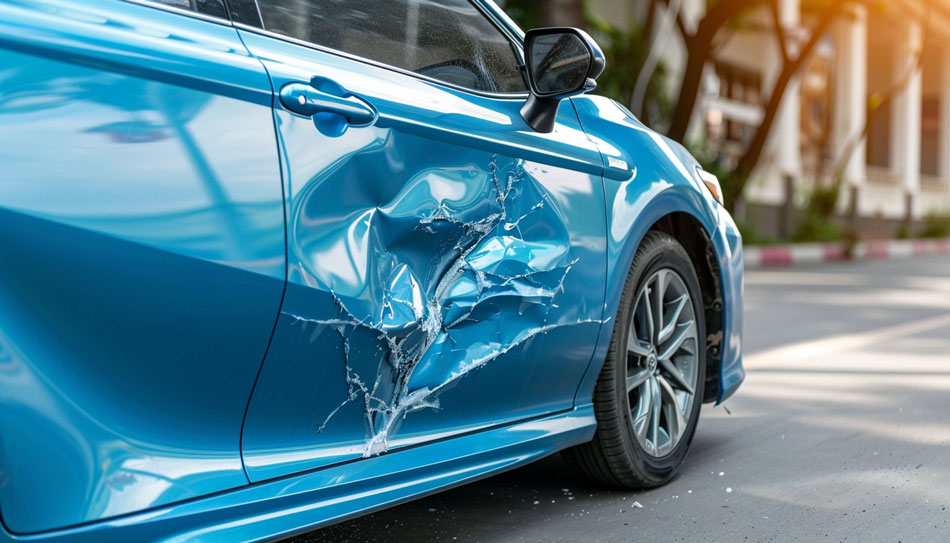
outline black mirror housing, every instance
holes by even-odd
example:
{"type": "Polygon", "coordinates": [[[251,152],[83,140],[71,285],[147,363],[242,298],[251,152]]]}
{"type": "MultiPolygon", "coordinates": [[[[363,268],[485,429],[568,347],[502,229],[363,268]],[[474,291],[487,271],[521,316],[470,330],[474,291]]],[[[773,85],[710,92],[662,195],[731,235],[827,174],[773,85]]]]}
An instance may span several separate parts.
{"type": "Polygon", "coordinates": [[[521,115],[534,130],[547,133],[553,130],[560,101],[568,97],[584,93],[596,88],[595,79],[603,72],[605,65],[604,55],[594,40],[582,30],[566,27],[532,29],[525,34],[525,61],[531,94],[521,110],[521,115]]]}

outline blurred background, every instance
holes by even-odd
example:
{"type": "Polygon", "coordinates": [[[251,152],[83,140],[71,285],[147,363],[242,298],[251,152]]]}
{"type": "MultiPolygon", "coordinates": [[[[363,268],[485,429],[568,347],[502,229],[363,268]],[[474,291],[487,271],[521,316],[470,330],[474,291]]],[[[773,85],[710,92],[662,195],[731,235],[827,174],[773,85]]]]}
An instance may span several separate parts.
{"type": "Polygon", "coordinates": [[[497,0],[524,29],[547,26],[583,27],[597,39],[608,57],[607,69],[596,92],[621,101],[647,125],[686,145],[723,183],[727,203],[739,222],[747,243],[766,244],[783,241],[840,241],[848,243],[871,239],[950,236],[950,0],[497,0]]]}

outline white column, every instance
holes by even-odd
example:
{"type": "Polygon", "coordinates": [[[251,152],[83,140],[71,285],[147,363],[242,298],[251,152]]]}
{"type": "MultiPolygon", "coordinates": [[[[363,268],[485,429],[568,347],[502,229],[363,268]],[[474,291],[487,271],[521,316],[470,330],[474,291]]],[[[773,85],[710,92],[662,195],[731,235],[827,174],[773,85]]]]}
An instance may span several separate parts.
{"type": "Polygon", "coordinates": [[[939,129],[937,153],[938,157],[938,174],[945,183],[950,177],[950,49],[943,47],[941,53],[939,80],[940,84],[939,105],[939,129]]]}
{"type": "MultiPolygon", "coordinates": [[[[835,128],[836,153],[839,157],[857,141],[865,127],[867,114],[867,9],[863,6],[855,6],[850,18],[845,18],[840,25],[837,40],[837,64],[834,113],[836,117],[835,128]]],[[[853,148],[844,170],[845,182],[852,185],[862,185],[866,179],[866,138],[862,138],[853,148]]]]}
{"type": "MultiPolygon", "coordinates": [[[[895,97],[892,105],[890,143],[892,169],[899,177],[907,193],[916,194],[920,184],[921,111],[922,89],[922,73],[918,68],[911,76],[904,90],[895,97]]],[[[921,30],[919,24],[911,21],[906,23],[905,32],[900,34],[901,41],[895,46],[894,78],[902,78],[913,68],[921,45],[921,30]]]]}
{"type": "MultiPolygon", "coordinates": [[[[801,174],[800,130],[801,88],[801,82],[800,77],[796,75],[789,83],[776,118],[774,127],[777,163],[781,174],[791,176],[796,179],[800,178],[801,174]]],[[[799,0],[780,0],[780,15],[781,23],[786,31],[792,56],[797,55],[798,44],[795,38],[800,21],[800,7],[799,0]]],[[[773,86],[781,64],[780,58],[775,62],[774,75],[770,79],[769,86],[773,86]]]]}

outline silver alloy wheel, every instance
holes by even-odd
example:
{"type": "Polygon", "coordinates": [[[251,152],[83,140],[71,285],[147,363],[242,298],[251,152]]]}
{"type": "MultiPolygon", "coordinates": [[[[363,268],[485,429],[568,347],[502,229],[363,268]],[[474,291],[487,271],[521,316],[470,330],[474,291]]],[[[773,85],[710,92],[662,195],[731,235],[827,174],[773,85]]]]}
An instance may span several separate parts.
{"type": "Polygon", "coordinates": [[[677,272],[668,267],[656,272],[643,284],[638,292],[628,333],[626,387],[634,434],[644,451],[655,457],[662,457],[673,450],[684,434],[695,397],[699,364],[699,348],[695,311],[689,292],[684,281],[677,272]]]}

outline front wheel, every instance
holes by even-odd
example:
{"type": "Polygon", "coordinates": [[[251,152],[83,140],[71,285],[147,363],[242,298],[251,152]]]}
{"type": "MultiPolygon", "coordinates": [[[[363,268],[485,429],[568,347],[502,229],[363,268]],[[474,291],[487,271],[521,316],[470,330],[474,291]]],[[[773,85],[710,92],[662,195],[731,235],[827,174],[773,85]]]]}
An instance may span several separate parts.
{"type": "Polygon", "coordinates": [[[649,232],[638,250],[623,290],[607,357],[595,389],[594,404],[598,427],[592,441],[565,451],[565,456],[591,479],[612,486],[635,488],[649,488],[664,484],[674,476],[684,461],[694,434],[702,402],[705,379],[705,333],[701,293],[696,273],[685,250],[675,239],[665,233],[649,232]]]}

